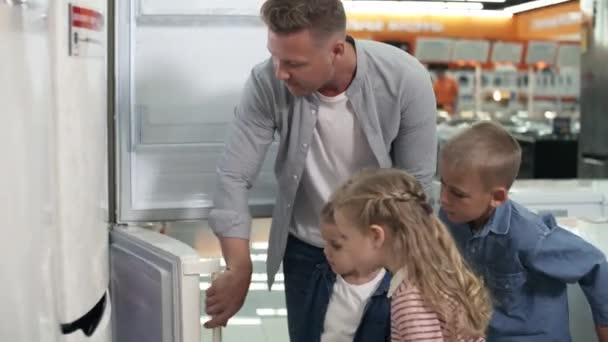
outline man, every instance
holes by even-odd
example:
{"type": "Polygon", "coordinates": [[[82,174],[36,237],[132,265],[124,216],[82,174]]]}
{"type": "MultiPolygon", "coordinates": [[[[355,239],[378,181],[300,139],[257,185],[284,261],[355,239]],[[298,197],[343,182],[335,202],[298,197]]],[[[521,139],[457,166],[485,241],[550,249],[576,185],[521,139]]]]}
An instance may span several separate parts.
{"type": "Polygon", "coordinates": [[[428,72],[410,55],[393,47],[377,42],[354,40],[346,35],[346,18],[341,0],[267,0],[260,11],[268,30],[268,48],[272,58],[253,68],[238,107],[233,130],[226,144],[225,154],[218,168],[219,184],[209,222],[220,241],[228,268],[213,283],[207,293],[207,313],[213,318],[205,325],[209,328],[224,325],[242,306],[250,283],[252,267],[249,251],[250,218],[247,197],[276,131],[280,137],[275,169],[278,180],[278,190],[269,240],[267,267],[269,286],[283,261],[289,330],[292,341],[303,341],[306,321],[310,314],[325,315],[312,309],[307,300],[319,285],[317,267],[327,262],[323,255],[323,241],[318,227],[321,208],[332,191],[351,175],[363,168],[398,166],[415,175],[428,190],[436,167],[436,104],[428,72]]]}
{"type": "Polygon", "coordinates": [[[443,109],[449,113],[454,114],[456,108],[456,104],[458,95],[458,85],[456,81],[452,78],[446,75],[446,67],[443,66],[437,69],[437,77],[433,84],[434,91],[437,101],[437,108],[443,109]]]}

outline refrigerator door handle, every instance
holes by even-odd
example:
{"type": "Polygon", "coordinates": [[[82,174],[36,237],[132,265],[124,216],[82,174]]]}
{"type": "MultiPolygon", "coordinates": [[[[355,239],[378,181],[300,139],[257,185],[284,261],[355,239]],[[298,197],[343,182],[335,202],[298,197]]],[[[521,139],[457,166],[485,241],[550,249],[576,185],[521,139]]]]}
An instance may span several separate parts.
{"type": "Polygon", "coordinates": [[[221,271],[221,261],[219,258],[215,259],[200,258],[197,260],[192,259],[190,260],[184,260],[182,267],[184,275],[195,275],[208,274],[210,275],[221,271]]]}
{"type": "Polygon", "coordinates": [[[583,153],[582,155],[582,159],[583,163],[590,165],[603,167],[604,166],[608,165],[608,155],[604,155],[592,153],[583,153]]]}

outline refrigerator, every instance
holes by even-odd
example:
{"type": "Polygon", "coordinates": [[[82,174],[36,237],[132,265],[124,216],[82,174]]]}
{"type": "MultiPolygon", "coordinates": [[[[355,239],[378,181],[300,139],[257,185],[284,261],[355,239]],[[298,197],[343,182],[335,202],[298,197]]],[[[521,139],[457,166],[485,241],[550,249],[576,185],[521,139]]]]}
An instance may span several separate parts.
{"type": "Polygon", "coordinates": [[[57,311],[59,304],[55,295],[57,284],[55,271],[58,263],[56,252],[45,242],[57,240],[53,232],[57,227],[57,214],[48,206],[54,197],[49,170],[55,169],[56,161],[50,158],[48,150],[56,148],[48,145],[51,131],[47,128],[55,120],[49,108],[51,103],[51,79],[48,74],[50,61],[43,59],[24,58],[31,55],[49,55],[50,29],[41,16],[49,4],[36,1],[41,10],[25,13],[21,8],[0,1],[0,118],[3,122],[0,126],[2,166],[0,181],[0,216],[3,220],[0,230],[4,243],[0,253],[3,263],[0,273],[0,341],[59,341],[61,334],[59,327],[60,315],[57,311]]]}
{"type": "Polygon", "coordinates": [[[606,111],[608,107],[608,99],[605,95],[608,87],[608,71],[605,67],[605,62],[608,58],[608,2],[600,0],[581,0],[580,3],[583,14],[581,42],[581,91],[580,95],[581,111],[581,126],[579,142],[579,178],[608,178],[608,173],[608,118],[606,111]]]}
{"type": "Polygon", "coordinates": [[[3,307],[0,313],[0,341],[110,341],[112,333],[111,315],[112,311],[109,289],[108,235],[107,148],[106,44],[105,1],[83,0],[78,2],[35,0],[34,1],[0,1],[0,96],[2,125],[2,197],[0,204],[4,245],[0,252],[3,263],[0,286],[3,307]]]}
{"type": "MultiPolygon", "coordinates": [[[[109,17],[114,20],[109,35],[109,117],[110,167],[111,213],[115,226],[110,235],[110,289],[113,296],[115,342],[147,341],[154,342],[186,342],[201,341],[204,314],[201,310],[201,274],[209,275],[220,268],[219,260],[201,260],[196,251],[171,237],[140,228],[149,223],[162,226],[165,222],[186,221],[205,221],[212,206],[212,197],[216,184],[216,170],[243,86],[253,67],[267,58],[265,27],[259,17],[260,1],[243,0],[223,1],[186,0],[175,2],[160,0],[128,0],[110,2],[109,17]]],[[[269,150],[249,199],[252,215],[266,217],[271,216],[276,190],[273,164],[278,147],[274,143],[269,150]]]]}
{"type": "MultiPolygon", "coordinates": [[[[151,221],[204,220],[209,211],[215,164],[243,82],[255,60],[248,60],[216,79],[205,78],[196,67],[214,72],[227,66],[210,67],[230,53],[236,61],[237,45],[225,39],[241,32],[240,39],[250,37],[261,58],[265,57],[263,26],[255,14],[256,8],[222,8],[222,2],[168,4],[162,1],[44,0],[0,1],[0,86],[2,154],[0,209],[4,221],[1,229],[5,243],[0,252],[3,265],[0,275],[0,341],[98,341],[201,342],[201,276],[220,271],[219,259],[202,259],[197,250],[168,236],[144,227],[151,221]],[[192,81],[205,80],[206,93],[194,88],[192,81]],[[188,91],[192,100],[204,94],[204,102],[186,103],[188,91]],[[136,30],[140,25],[148,28],[144,34],[136,30]],[[180,68],[187,73],[176,75],[174,68],[180,68]],[[194,44],[206,30],[200,45],[194,44]],[[158,52],[173,53],[173,59],[158,52]],[[196,49],[194,58],[187,49],[196,49]],[[235,30],[235,22],[244,24],[235,30]],[[216,91],[227,93],[222,98],[216,91]]],[[[265,165],[259,185],[250,202],[254,212],[262,215],[270,211],[274,188],[270,169],[265,165]]]]}

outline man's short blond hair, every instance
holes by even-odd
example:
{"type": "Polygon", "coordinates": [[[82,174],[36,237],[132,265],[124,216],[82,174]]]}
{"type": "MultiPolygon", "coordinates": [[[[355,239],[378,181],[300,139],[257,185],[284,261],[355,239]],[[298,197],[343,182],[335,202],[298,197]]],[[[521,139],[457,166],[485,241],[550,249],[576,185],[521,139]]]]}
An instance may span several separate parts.
{"type": "Polygon", "coordinates": [[[341,0],[268,0],[262,5],[261,12],[261,17],[271,31],[278,34],[290,34],[309,29],[319,38],[326,38],[336,33],[346,33],[346,17],[343,5],[341,0]]]}
{"type": "Polygon", "coordinates": [[[492,122],[482,122],[474,125],[449,140],[443,147],[440,154],[441,162],[440,166],[457,172],[475,172],[479,175],[484,186],[488,188],[499,186],[510,188],[517,176],[521,163],[521,148],[517,140],[500,125],[492,122]]]}

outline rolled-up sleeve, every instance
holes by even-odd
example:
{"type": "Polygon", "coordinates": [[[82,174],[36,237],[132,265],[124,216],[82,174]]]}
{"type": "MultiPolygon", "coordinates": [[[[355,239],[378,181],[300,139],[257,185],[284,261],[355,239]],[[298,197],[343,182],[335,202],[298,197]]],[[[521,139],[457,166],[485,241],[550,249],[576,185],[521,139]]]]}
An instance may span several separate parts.
{"type": "Polygon", "coordinates": [[[257,177],[269,147],[272,142],[275,129],[274,117],[267,104],[268,98],[264,85],[256,77],[253,71],[245,85],[243,93],[236,111],[235,119],[225,145],[225,150],[217,168],[218,184],[213,200],[214,206],[209,215],[209,223],[215,234],[221,237],[233,237],[249,239],[251,226],[251,216],[248,204],[248,193],[257,177]]]}

